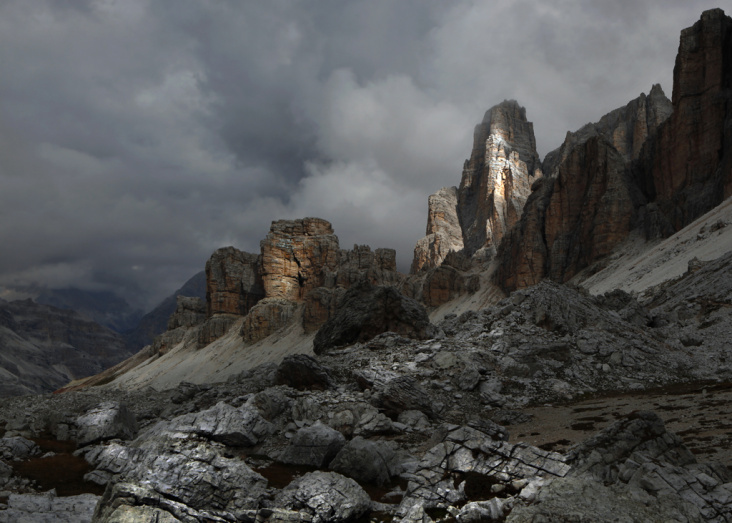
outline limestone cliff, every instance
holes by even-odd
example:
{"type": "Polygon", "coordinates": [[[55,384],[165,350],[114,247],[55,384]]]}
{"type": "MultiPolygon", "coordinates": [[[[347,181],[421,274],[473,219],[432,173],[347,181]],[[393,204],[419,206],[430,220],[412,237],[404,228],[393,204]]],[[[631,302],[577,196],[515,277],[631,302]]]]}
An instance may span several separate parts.
{"type": "Polygon", "coordinates": [[[458,191],[456,187],[447,187],[441,189],[436,193],[429,196],[428,201],[428,218],[426,232],[426,236],[417,241],[414,251],[414,256],[410,273],[415,274],[423,270],[434,269],[440,265],[449,252],[462,251],[464,244],[458,214],[458,191]]]}
{"type": "Polygon", "coordinates": [[[514,100],[503,102],[487,111],[482,123],[475,127],[473,148],[470,159],[465,163],[458,193],[458,212],[466,254],[473,255],[484,248],[489,256],[493,254],[506,232],[518,221],[534,180],[542,174],[533,131],[533,124],[526,119],[526,111],[514,100]]]}
{"type": "Polygon", "coordinates": [[[206,264],[206,319],[199,331],[198,338],[199,347],[205,346],[224,335],[239,317],[246,315],[265,295],[260,266],[260,256],[244,252],[232,247],[225,247],[214,252],[206,264]]]}
{"type": "Polygon", "coordinates": [[[559,148],[547,154],[542,164],[542,169],[546,175],[556,177],[558,167],[566,158],[576,146],[584,143],[594,136],[602,136],[620,153],[625,161],[637,160],[640,156],[642,148],[648,137],[672,114],[672,103],[665,95],[660,85],[654,84],[648,95],[642,94],[625,106],[612,111],[595,123],[590,123],[575,132],[568,132],[564,142],[559,148]]]}
{"type": "Polygon", "coordinates": [[[519,219],[534,180],[542,175],[533,130],[533,124],[526,119],[526,111],[514,100],[502,102],[487,111],[482,122],[475,127],[473,148],[470,157],[465,163],[459,188],[444,188],[430,196],[426,236],[417,242],[411,270],[413,274],[439,267],[449,252],[463,251],[468,256],[476,256],[481,259],[489,259],[493,257],[502,238],[519,219]]]}
{"type": "MultiPolygon", "coordinates": [[[[256,342],[288,326],[298,323],[305,332],[313,332],[334,315],[345,291],[353,285],[365,282],[374,285],[397,285],[402,279],[396,268],[396,252],[392,249],[377,249],[373,251],[367,246],[356,246],[351,250],[340,249],[338,240],[329,222],[318,218],[274,221],[267,236],[260,243],[261,254],[250,254],[231,247],[221,248],[214,252],[206,265],[206,299],[205,318],[201,318],[200,325],[187,325],[197,329],[197,344],[200,349],[222,337],[237,324],[242,338],[246,343],[256,342]]],[[[178,320],[171,322],[169,331],[155,340],[153,350],[162,354],[183,339],[178,320]]],[[[191,303],[184,302],[179,307],[195,310],[191,303]]]]}
{"type": "Polygon", "coordinates": [[[673,114],[661,128],[655,140],[650,140],[643,152],[637,175],[649,200],[654,201],[657,218],[663,222],[649,229],[649,233],[668,235],[682,228],[732,195],[732,20],[720,9],[706,10],[693,26],[682,31],[674,70],[673,103],[673,114]]]}
{"type": "Polygon", "coordinates": [[[259,256],[238,250],[233,247],[225,247],[214,252],[206,264],[206,293],[207,315],[224,314],[245,315],[264,295],[263,283],[258,266],[259,262],[259,256]]]}
{"type": "Polygon", "coordinates": [[[562,146],[546,156],[543,165],[548,176],[544,182],[536,184],[519,223],[506,237],[499,250],[499,263],[493,280],[506,291],[533,285],[547,277],[563,283],[581,270],[607,255],[626,238],[638,222],[639,208],[647,202],[632,175],[632,166],[642,153],[643,147],[649,136],[654,136],[671,111],[671,105],[659,85],[654,85],[648,95],[643,94],[623,107],[613,111],[596,123],[588,124],[576,132],[568,133],[562,146]]]}
{"type": "Polygon", "coordinates": [[[704,12],[700,21],[682,33],[674,74],[674,88],[671,109],[660,88],[655,85],[649,95],[644,95],[575,133],[569,133],[562,147],[548,155],[544,162],[544,171],[553,177],[545,183],[537,184],[519,223],[506,238],[499,250],[499,265],[493,280],[508,291],[534,284],[546,277],[563,282],[607,255],[626,238],[633,228],[642,228],[648,238],[672,234],[715,206],[732,193],[732,63],[732,20],[718,9],[704,12]]]}
{"type": "Polygon", "coordinates": [[[269,234],[261,243],[262,260],[261,265],[262,277],[265,295],[272,298],[280,298],[299,301],[311,290],[323,286],[327,275],[335,271],[338,263],[339,248],[338,241],[329,222],[316,218],[307,218],[302,220],[281,220],[273,222],[269,234]]]}

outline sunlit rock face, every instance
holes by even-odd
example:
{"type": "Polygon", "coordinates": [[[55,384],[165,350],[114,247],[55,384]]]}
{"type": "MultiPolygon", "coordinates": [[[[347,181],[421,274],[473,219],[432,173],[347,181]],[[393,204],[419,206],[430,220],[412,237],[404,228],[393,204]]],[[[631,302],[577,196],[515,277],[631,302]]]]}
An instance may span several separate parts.
{"type": "Polygon", "coordinates": [[[261,243],[262,259],[262,279],[266,296],[300,301],[311,290],[324,285],[327,274],[335,271],[338,263],[339,255],[339,245],[330,223],[318,218],[307,218],[300,220],[281,220],[273,222],[269,234],[261,243]]]}
{"type": "Polygon", "coordinates": [[[413,274],[439,267],[449,252],[464,251],[468,257],[476,255],[480,259],[489,259],[495,254],[497,246],[506,233],[520,218],[524,204],[530,193],[531,184],[542,174],[533,131],[533,123],[526,121],[526,110],[514,101],[505,101],[487,111],[482,122],[475,127],[473,148],[470,159],[465,162],[460,187],[444,188],[429,197],[429,209],[426,236],[418,241],[411,270],[413,274]]]}
{"type": "Polygon", "coordinates": [[[679,230],[732,195],[732,19],[720,9],[706,10],[693,26],[682,31],[674,71],[673,114],[660,130],[657,139],[649,143],[645,150],[639,176],[645,184],[644,188],[650,199],[655,201],[668,226],[656,232],[667,235],[679,230]]]}
{"type": "Polygon", "coordinates": [[[581,270],[611,253],[614,248],[626,239],[638,220],[638,210],[646,201],[631,173],[633,162],[638,159],[649,136],[655,136],[660,125],[670,114],[672,105],[657,84],[648,95],[642,94],[636,99],[604,116],[599,122],[587,125],[573,133],[568,133],[562,146],[546,156],[543,166],[548,178],[536,185],[519,223],[506,237],[499,250],[495,282],[507,291],[534,285],[546,277],[564,283],[581,270]]]}
{"type": "Polygon", "coordinates": [[[417,241],[414,251],[414,257],[410,273],[415,274],[421,271],[436,268],[441,264],[449,252],[463,250],[462,232],[458,216],[458,192],[456,187],[443,188],[428,198],[428,219],[426,231],[426,236],[417,241]]]}
{"type": "Polygon", "coordinates": [[[505,101],[486,112],[483,122],[475,127],[472,157],[465,164],[458,193],[458,212],[466,254],[473,255],[481,249],[489,256],[494,253],[503,236],[519,220],[533,181],[542,174],[533,131],[533,123],[526,121],[526,110],[514,101],[505,101]]]}

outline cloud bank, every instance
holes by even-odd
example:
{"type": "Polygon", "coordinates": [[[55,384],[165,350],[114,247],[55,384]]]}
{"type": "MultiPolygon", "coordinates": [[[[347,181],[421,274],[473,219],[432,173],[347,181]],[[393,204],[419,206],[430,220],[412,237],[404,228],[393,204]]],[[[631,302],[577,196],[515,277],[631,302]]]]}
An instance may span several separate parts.
{"type": "Polygon", "coordinates": [[[427,196],[441,187],[459,184],[462,164],[472,147],[472,129],[489,107],[509,97],[520,101],[534,123],[541,155],[560,145],[564,134],[624,104],[659,82],[671,95],[671,78],[680,30],[693,24],[712,3],[659,0],[589,3],[578,0],[534,1],[351,0],[242,2],[183,0],[6,0],[0,6],[0,280],[4,296],[66,286],[115,291],[136,306],[149,308],[201,268],[213,249],[230,244],[255,253],[272,220],[316,215],[332,222],[344,248],[356,243],[397,249],[400,269],[408,269],[414,243],[425,232],[427,196]]]}

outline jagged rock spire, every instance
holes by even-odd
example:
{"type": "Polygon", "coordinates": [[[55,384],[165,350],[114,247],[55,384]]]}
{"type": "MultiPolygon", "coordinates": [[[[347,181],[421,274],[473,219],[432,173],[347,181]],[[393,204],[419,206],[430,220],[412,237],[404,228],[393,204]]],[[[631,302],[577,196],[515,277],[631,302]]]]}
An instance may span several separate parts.
{"type": "Polygon", "coordinates": [[[450,251],[464,250],[469,257],[478,254],[488,258],[495,254],[498,245],[505,234],[519,219],[533,182],[542,175],[539,158],[536,147],[532,123],[527,121],[525,109],[513,99],[494,106],[486,112],[482,122],[475,127],[473,148],[470,159],[465,162],[460,188],[443,188],[429,198],[429,214],[426,237],[418,241],[412,268],[413,273],[439,266],[450,251]]]}

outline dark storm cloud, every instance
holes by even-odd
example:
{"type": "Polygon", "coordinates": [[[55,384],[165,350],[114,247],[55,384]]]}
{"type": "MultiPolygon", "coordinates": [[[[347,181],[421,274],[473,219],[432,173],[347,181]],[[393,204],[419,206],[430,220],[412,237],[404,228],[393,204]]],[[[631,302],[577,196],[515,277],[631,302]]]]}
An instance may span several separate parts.
{"type": "Polygon", "coordinates": [[[650,2],[512,1],[335,1],[61,0],[10,0],[0,4],[0,243],[0,286],[10,289],[74,286],[114,290],[136,304],[148,306],[202,268],[212,249],[229,243],[254,252],[272,220],[313,215],[331,220],[344,248],[356,243],[396,247],[401,268],[407,268],[415,240],[424,232],[427,195],[443,186],[458,184],[463,159],[470,154],[473,127],[488,107],[506,98],[518,99],[534,122],[541,154],[558,146],[566,133],[643,93],[659,81],[668,95],[679,32],[713,4],[655,0],[650,2]]]}

